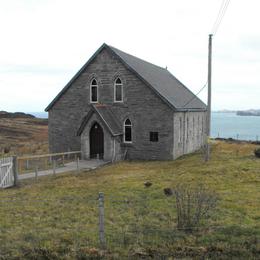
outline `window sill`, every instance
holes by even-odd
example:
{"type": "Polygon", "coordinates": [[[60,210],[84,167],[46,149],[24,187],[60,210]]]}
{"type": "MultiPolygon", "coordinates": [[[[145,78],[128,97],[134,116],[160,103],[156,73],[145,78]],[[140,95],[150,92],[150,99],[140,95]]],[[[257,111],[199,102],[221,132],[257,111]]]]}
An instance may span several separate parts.
{"type": "Polygon", "coordinates": [[[130,142],[128,143],[123,142],[122,144],[121,142],[121,147],[132,147],[133,145],[132,141],[130,144],[130,142]]]}
{"type": "Polygon", "coordinates": [[[124,102],[113,102],[113,104],[114,106],[127,107],[127,104],[124,102]]]}

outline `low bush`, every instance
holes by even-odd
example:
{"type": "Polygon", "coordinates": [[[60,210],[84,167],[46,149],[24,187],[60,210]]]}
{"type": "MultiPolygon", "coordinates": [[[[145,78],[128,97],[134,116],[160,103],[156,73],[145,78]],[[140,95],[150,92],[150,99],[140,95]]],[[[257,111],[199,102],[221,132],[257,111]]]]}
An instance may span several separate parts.
{"type": "Polygon", "coordinates": [[[174,189],[174,193],[176,205],[177,219],[177,228],[186,232],[191,232],[196,230],[204,219],[210,216],[210,212],[215,208],[217,203],[218,197],[216,193],[207,189],[203,185],[195,186],[197,187],[192,187],[181,185],[183,186],[178,186],[174,189]]]}
{"type": "Polygon", "coordinates": [[[4,153],[7,154],[10,152],[10,147],[4,147],[4,153]]]}

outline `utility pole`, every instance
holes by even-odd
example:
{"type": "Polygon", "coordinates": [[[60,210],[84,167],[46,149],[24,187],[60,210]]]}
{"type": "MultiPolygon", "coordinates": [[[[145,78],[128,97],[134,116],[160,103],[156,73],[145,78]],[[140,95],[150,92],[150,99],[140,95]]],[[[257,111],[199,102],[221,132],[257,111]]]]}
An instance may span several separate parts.
{"type": "Polygon", "coordinates": [[[208,161],[210,158],[210,145],[209,141],[210,137],[211,115],[211,78],[212,60],[212,34],[209,34],[208,53],[208,95],[207,108],[207,112],[206,137],[207,137],[206,144],[205,161],[208,161]]]}

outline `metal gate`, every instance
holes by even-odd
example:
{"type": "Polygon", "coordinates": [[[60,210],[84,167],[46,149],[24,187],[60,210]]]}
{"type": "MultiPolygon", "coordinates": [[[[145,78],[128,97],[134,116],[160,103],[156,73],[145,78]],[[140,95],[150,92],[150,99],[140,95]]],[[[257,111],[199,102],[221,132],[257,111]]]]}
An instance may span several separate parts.
{"type": "Polygon", "coordinates": [[[13,162],[13,157],[7,157],[5,158],[0,158],[0,188],[5,188],[9,187],[14,186],[14,179],[13,162]]]}

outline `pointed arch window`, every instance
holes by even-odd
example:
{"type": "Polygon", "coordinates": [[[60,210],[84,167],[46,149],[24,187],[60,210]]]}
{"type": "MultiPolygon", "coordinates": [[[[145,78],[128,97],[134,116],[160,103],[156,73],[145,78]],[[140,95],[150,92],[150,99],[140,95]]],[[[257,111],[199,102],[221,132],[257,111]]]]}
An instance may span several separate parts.
{"type": "Polygon", "coordinates": [[[128,119],[126,119],[124,123],[124,142],[127,143],[131,143],[132,141],[132,124],[130,120],[128,119]]]}
{"type": "Polygon", "coordinates": [[[123,102],[123,86],[122,82],[120,78],[117,78],[114,83],[114,102],[123,102]]]}
{"type": "Polygon", "coordinates": [[[91,81],[90,90],[90,99],[91,103],[97,103],[98,101],[98,85],[96,79],[94,79],[91,81]]]}

